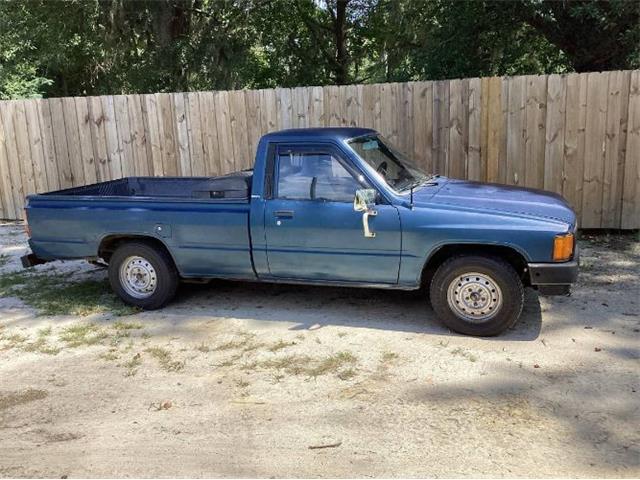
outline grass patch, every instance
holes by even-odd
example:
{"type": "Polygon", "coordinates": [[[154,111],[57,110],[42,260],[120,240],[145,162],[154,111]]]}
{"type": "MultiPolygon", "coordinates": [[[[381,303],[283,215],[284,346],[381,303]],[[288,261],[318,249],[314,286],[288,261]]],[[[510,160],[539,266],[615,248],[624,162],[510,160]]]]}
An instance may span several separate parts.
{"type": "Polygon", "coordinates": [[[96,325],[91,323],[86,323],[84,324],[77,324],[64,328],[59,335],[59,339],[65,343],[70,347],[89,346],[101,343],[109,335],[105,331],[96,325]]]}
{"type": "Polygon", "coordinates": [[[294,342],[285,342],[284,340],[280,339],[279,341],[275,343],[268,347],[269,352],[276,352],[291,346],[296,345],[296,343],[294,342]]]}
{"type": "Polygon", "coordinates": [[[135,322],[126,322],[121,320],[117,320],[113,325],[112,328],[117,331],[122,332],[132,330],[139,330],[143,328],[143,325],[139,323],[135,322]]]}
{"type": "Polygon", "coordinates": [[[381,362],[386,363],[390,363],[398,359],[399,355],[394,352],[388,351],[383,353],[381,358],[381,362]]]}
{"type": "Polygon", "coordinates": [[[355,371],[349,372],[357,362],[357,358],[349,352],[343,351],[327,357],[321,358],[315,358],[304,355],[290,355],[260,362],[258,365],[264,368],[268,368],[282,371],[290,375],[304,375],[313,378],[330,374],[334,374],[341,378],[341,374],[345,379],[351,378],[355,375],[355,371]]]}
{"type": "Polygon", "coordinates": [[[0,296],[15,296],[30,306],[37,309],[39,315],[74,315],[85,316],[98,313],[105,313],[109,312],[117,316],[129,315],[136,313],[138,309],[126,305],[112,293],[107,280],[87,280],[71,282],[67,280],[70,274],[62,274],[58,273],[51,275],[44,273],[30,273],[21,271],[0,275],[0,296]]]}
{"type": "Polygon", "coordinates": [[[4,337],[4,340],[10,343],[10,346],[14,347],[19,346],[24,343],[28,340],[28,337],[22,334],[18,333],[15,333],[4,337]]]}
{"type": "Polygon", "coordinates": [[[475,362],[477,361],[477,357],[476,356],[460,347],[451,350],[451,354],[454,355],[461,356],[465,358],[471,362],[475,362]]]}
{"type": "Polygon", "coordinates": [[[136,375],[137,369],[142,363],[141,353],[134,354],[130,359],[121,364],[122,367],[126,368],[125,376],[128,377],[136,375]]]}
{"type": "Polygon", "coordinates": [[[117,349],[110,349],[109,351],[101,353],[98,357],[99,358],[106,361],[115,361],[119,359],[119,357],[117,349]]]}
{"type": "Polygon", "coordinates": [[[15,406],[21,405],[45,398],[48,396],[48,392],[42,390],[32,389],[28,389],[21,392],[13,392],[6,394],[0,394],[0,412],[15,406]]]}
{"type": "Polygon", "coordinates": [[[45,338],[51,335],[52,331],[52,327],[51,326],[47,326],[42,328],[37,331],[37,336],[40,338],[45,338]]]}
{"type": "Polygon", "coordinates": [[[214,351],[236,350],[240,350],[244,352],[254,351],[265,346],[265,344],[260,342],[255,342],[255,334],[251,333],[239,333],[240,338],[228,341],[215,347],[214,351]]]}
{"type": "Polygon", "coordinates": [[[23,351],[27,352],[31,352],[40,353],[51,355],[56,355],[62,350],[55,346],[50,345],[47,340],[45,336],[40,336],[34,341],[28,343],[21,347],[23,351]]]}
{"type": "Polygon", "coordinates": [[[170,351],[162,347],[151,347],[146,349],[147,354],[148,353],[158,361],[162,369],[169,372],[177,372],[183,370],[185,366],[186,362],[184,361],[177,361],[173,360],[172,355],[170,351]]]}

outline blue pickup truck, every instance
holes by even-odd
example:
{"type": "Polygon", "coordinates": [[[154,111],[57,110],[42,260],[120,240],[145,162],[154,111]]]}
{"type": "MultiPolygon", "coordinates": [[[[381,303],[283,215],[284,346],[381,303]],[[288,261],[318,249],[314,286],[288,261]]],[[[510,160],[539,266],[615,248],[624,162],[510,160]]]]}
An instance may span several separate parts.
{"type": "Polygon", "coordinates": [[[424,172],[376,131],[363,128],[315,128],[288,130],[266,134],[259,142],[253,170],[216,177],[132,177],[27,197],[26,215],[32,253],[22,258],[25,267],[57,259],[83,259],[107,262],[111,287],[127,303],[147,309],[159,309],[173,298],[180,279],[223,279],[416,290],[425,287],[437,316],[451,329],[466,334],[486,336],[498,334],[513,325],[523,309],[523,287],[534,287],[542,294],[567,294],[579,271],[575,240],[576,215],[560,196],[543,191],[452,179],[424,172]]]}

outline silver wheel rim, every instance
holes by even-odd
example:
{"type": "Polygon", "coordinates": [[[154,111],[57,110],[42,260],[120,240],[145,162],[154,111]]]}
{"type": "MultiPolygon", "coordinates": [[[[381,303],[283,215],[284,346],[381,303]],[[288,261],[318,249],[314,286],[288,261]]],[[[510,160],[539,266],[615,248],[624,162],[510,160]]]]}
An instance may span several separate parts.
{"type": "Polygon", "coordinates": [[[120,284],[129,295],[135,298],[142,299],[150,297],[155,291],[157,287],[157,275],[155,270],[151,263],[143,257],[137,256],[130,256],[123,261],[120,268],[120,284]]]}
{"type": "Polygon", "coordinates": [[[464,320],[476,323],[480,323],[488,320],[494,317],[501,309],[503,302],[503,298],[501,290],[494,279],[485,274],[474,272],[470,272],[458,276],[451,282],[448,288],[447,298],[449,306],[456,315],[464,320]]]}

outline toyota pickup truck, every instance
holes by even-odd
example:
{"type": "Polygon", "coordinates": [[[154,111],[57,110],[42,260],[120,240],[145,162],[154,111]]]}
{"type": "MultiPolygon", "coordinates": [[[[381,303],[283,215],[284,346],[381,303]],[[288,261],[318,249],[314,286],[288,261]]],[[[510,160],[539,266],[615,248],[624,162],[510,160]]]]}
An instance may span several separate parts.
{"type": "Polygon", "coordinates": [[[363,128],[315,128],[285,130],[264,135],[258,145],[253,170],[215,177],[131,177],[27,197],[25,209],[32,253],[22,258],[25,267],[57,259],[84,259],[107,263],[111,288],[127,303],[146,309],[160,309],[172,299],[181,279],[221,279],[412,290],[424,289],[438,318],[451,329],[465,334],[487,336],[499,334],[516,322],[523,307],[523,287],[533,287],[543,294],[567,294],[578,273],[575,214],[561,196],[544,191],[453,179],[425,172],[376,131],[363,128]]]}

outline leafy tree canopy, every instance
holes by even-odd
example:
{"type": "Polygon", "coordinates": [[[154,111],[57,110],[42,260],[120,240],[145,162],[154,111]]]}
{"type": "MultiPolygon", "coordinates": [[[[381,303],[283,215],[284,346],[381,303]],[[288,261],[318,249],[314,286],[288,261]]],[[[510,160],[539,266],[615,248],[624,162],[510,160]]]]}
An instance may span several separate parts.
{"type": "Polygon", "coordinates": [[[0,98],[179,91],[436,79],[493,75],[507,75],[638,68],[640,64],[640,2],[621,0],[602,1],[584,0],[459,1],[429,0],[31,0],[22,2],[0,2],[0,98]]]}

